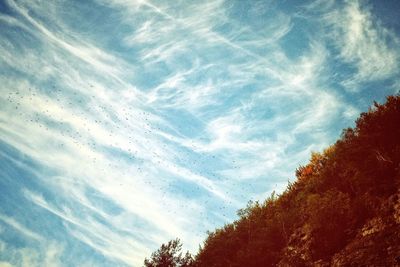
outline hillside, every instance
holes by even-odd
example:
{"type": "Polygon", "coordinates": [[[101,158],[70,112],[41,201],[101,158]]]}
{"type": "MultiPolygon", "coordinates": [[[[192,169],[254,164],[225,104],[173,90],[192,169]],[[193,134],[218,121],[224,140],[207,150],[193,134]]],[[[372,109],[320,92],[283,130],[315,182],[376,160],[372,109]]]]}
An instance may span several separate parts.
{"type": "MultiPolygon", "coordinates": [[[[284,266],[400,266],[400,96],[389,96],[385,105],[376,103],[369,111],[360,115],[354,128],[345,129],[340,139],[321,153],[312,153],[309,164],[299,167],[296,171],[297,180],[288,186],[285,192],[278,196],[273,195],[262,203],[248,203],[247,207],[238,211],[239,219],[210,233],[193,261],[187,259],[174,263],[160,262],[154,257],[146,262],[145,266],[196,266],[203,267],[284,266]]],[[[152,256],[163,254],[166,247],[165,246],[152,256]]],[[[168,255],[178,257],[179,248],[168,255]]]]}

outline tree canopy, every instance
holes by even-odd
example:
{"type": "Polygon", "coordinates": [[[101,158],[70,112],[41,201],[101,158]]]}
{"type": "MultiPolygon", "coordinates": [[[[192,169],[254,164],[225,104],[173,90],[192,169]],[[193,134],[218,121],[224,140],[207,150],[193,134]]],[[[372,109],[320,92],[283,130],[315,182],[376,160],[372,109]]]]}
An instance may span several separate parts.
{"type": "Polygon", "coordinates": [[[160,248],[156,251],[152,253],[150,259],[145,258],[144,265],[146,267],[188,267],[192,266],[193,259],[190,253],[188,252],[184,255],[182,255],[182,245],[179,239],[175,239],[170,241],[166,244],[162,244],[160,248]]]}
{"type": "MultiPolygon", "coordinates": [[[[159,251],[153,254],[151,263],[145,261],[145,266],[191,266],[203,267],[281,266],[306,266],[316,262],[325,262],[327,265],[355,240],[363,237],[362,231],[368,223],[375,218],[385,218],[387,225],[396,225],[395,229],[399,229],[400,220],[394,221],[392,214],[397,204],[390,204],[396,192],[400,192],[400,96],[388,96],[386,104],[374,103],[368,112],[362,113],[357,120],[354,128],[345,129],[337,142],[320,153],[312,153],[309,163],[298,168],[295,173],[297,179],[294,183],[290,183],[285,191],[278,196],[273,195],[263,202],[249,202],[246,208],[239,210],[237,220],[209,234],[193,261],[186,261],[187,265],[179,265],[182,259],[179,253],[176,261],[171,260],[179,247],[176,241],[170,241],[167,246],[163,245],[159,251]]],[[[400,238],[396,237],[388,246],[399,249],[400,257],[400,238]]]]}

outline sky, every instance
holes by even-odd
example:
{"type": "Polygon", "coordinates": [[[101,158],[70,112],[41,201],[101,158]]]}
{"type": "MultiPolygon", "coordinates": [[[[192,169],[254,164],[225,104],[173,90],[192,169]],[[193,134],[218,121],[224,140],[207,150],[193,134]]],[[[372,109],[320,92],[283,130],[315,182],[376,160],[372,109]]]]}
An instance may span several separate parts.
{"type": "Polygon", "coordinates": [[[386,96],[399,92],[400,1],[340,1],[254,0],[250,1],[138,0],[92,0],[82,1],[0,0],[0,266],[141,266],[145,257],[168,240],[179,237],[187,249],[194,253],[210,231],[236,219],[236,212],[250,200],[263,200],[274,191],[280,194],[294,178],[295,169],[308,161],[312,151],[321,151],[340,137],[342,129],[353,126],[360,112],[367,111],[373,101],[384,102],[386,96]]]}

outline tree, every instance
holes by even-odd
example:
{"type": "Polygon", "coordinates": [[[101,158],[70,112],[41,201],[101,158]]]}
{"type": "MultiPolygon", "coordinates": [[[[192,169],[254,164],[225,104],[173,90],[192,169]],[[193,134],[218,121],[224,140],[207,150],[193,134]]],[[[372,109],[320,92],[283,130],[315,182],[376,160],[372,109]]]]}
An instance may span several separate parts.
{"type": "Polygon", "coordinates": [[[152,253],[150,259],[145,258],[144,265],[146,267],[189,267],[193,266],[193,259],[190,253],[187,251],[183,257],[181,250],[182,250],[182,245],[178,238],[168,242],[167,244],[162,244],[160,248],[156,251],[152,253]]]}
{"type": "MultiPolygon", "coordinates": [[[[391,233],[395,209],[390,203],[397,203],[397,195],[400,189],[400,95],[388,97],[387,104],[376,104],[367,112],[363,113],[357,121],[355,127],[346,129],[339,140],[321,153],[312,153],[310,161],[307,165],[299,167],[296,171],[297,180],[289,185],[285,192],[278,196],[274,194],[263,202],[249,202],[246,208],[239,210],[237,220],[209,233],[194,260],[189,255],[181,257],[179,240],[173,240],[152,255],[152,259],[145,262],[146,267],[163,266],[218,267],[301,266],[330,265],[337,255],[341,255],[352,262],[354,255],[367,255],[370,252],[378,256],[373,260],[368,256],[361,260],[368,260],[368,266],[393,266],[393,257],[386,253],[386,247],[398,248],[398,238],[389,239],[398,234],[378,234],[363,236],[364,226],[376,217],[384,219],[388,226],[387,231],[391,233]],[[354,244],[362,245],[362,254],[354,244]],[[380,244],[385,244],[382,251],[380,244]]],[[[354,259],[356,263],[344,265],[358,266],[358,259],[354,259]]]]}

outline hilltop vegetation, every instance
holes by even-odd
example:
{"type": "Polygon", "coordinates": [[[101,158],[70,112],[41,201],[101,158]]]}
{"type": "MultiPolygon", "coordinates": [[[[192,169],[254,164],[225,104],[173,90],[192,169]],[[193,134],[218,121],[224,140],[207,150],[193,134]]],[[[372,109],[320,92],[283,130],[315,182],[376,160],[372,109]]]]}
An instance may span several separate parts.
{"type": "MultiPolygon", "coordinates": [[[[296,171],[297,181],[288,185],[287,190],[278,196],[273,195],[263,202],[248,203],[247,207],[238,211],[239,219],[210,233],[193,260],[186,253],[184,264],[165,264],[158,261],[156,256],[146,261],[146,266],[195,266],[199,267],[288,266],[394,266],[400,263],[400,130],[400,96],[389,96],[385,104],[375,103],[369,111],[360,115],[354,128],[345,129],[337,142],[320,153],[312,153],[309,164],[299,167],[296,171]]],[[[177,256],[182,257],[178,250],[167,255],[172,258],[177,256]]],[[[165,254],[165,245],[154,255],[165,254]]]]}

